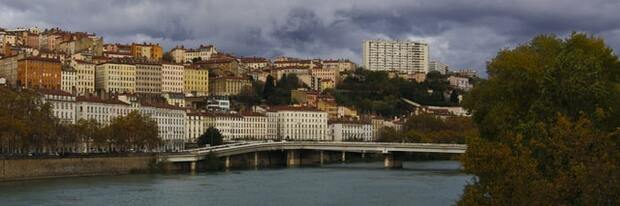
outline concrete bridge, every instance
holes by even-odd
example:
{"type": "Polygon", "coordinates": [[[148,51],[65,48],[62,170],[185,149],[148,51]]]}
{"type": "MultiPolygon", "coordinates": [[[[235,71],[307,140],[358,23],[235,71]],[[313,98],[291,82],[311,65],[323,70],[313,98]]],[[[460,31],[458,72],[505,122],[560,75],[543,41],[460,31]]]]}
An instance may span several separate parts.
{"type": "Polygon", "coordinates": [[[159,160],[161,162],[174,163],[178,164],[189,163],[192,171],[196,170],[196,164],[210,153],[211,153],[223,159],[225,167],[229,168],[237,162],[242,161],[248,162],[255,167],[263,165],[269,165],[274,161],[284,161],[287,166],[292,167],[310,163],[323,165],[327,161],[339,158],[341,162],[346,162],[347,153],[358,153],[363,156],[368,153],[381,154],[384,156],[384,166],[387,168],[398,168],[402,167],[402,162],[400,157],[402,153],[443,153],[458,154],[466,152],[467,146],[463,144],[444,144],[422,143],[388,143],[366,142],[296,142],[251,142],[230,144],[189,150],[180,153],[160,155],[159,160]],[[274,152],[279,154],[274,156],[274,152]],[[277,156],[285,156],[285,158],[277,156]]]}

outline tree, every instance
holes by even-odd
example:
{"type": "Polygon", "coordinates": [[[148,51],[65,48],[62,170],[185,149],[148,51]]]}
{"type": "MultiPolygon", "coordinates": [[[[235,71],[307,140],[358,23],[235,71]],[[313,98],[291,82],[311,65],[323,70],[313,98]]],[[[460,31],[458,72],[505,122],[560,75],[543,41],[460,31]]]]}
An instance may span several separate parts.
{"type": "Polygon", "coordinates": [[[165,52],[162,57],[162,58],[164,61],[173,62],[174,60],[170,52],[165,52]]]}
{"type": "Polygon", "coordinates": [[[450,102],[457,104],[460,102],[459,95],[460,95],[458,91],[459,90],[452,90],[451,94],[450,95],[450,102]]]}
{"type": "Polygon", "coordinates": [[[266,78],[266,80],[265,85],[264,85],[262,94],[264,99],[266,99],[274,93],[275,88],[274,81],[275,81],[273,77],[270,75],[269,74],[266,78]]]}
{"type": "Polygon", "coordinates": [[[199,146],[203,146],[207,145],[214,146],[222,144],[223,140],[223,137],[219,130],[213,127],[209,127],[205,133],[201,135],[198,139],[198,144],[199,146]]]}
{"type": "Polygon", "coordinates": [[[479,127],[479,135],[467,139],[468,149],[462,160],[465,170],[475,176],[472,183],[466,187],[459,205],[577,205],[620,205],[620,127],[620,63],[611,49],[601,39],[574,32],[568,39],[560,39],[549,34],[536,37],[528,43],[515,48],[502,50],[488,64],[489,79],[480,82],[464,100],[464,106],[472,112],[474,121],[479,127]]]}

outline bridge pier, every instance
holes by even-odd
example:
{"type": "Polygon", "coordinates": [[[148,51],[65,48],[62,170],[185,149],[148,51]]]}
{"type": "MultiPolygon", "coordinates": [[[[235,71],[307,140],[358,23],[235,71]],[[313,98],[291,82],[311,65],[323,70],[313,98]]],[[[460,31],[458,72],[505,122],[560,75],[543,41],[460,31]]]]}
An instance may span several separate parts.
{"type": "Polygon", "coordinates": [[[196,167],[197,163],[196,161],[192,161],[190,164],[190,171],[193,173],[197,172],[196,171],[197,165],[196,167]]]}
{"type": "Polygon", "coordinates": [[[287,167],[296,167],[300,166],[300,156],[299,151],[295,150],[289,150],[287,153],[287,159],[286,163],[287,167]]]}
{"type": "Polygon", "coordinates": [[[259,165],[259,161],[258,152],[254,152],[254,162],[253,160],[254,169],[257,169],[259,165]]]}
{"type": "Polygon", "coordinates": [[[324,151],[320,150],[322,151],[319,151],[320,155],[320,166],[323,166],[324,164],[324,151]]]}
{"type": "Polygon", "coordinates": [[[399,169],[403,167],[402,164],[402,160],[400,156],[396,153],[395,152],[393,153],[388,153],[384,154],[384,166],[385,168],[394,169],[399,169]]]}
{"type": "Polygon", "coordinates": [[[226,156],[225,159],[225,166],[224,164],[225,169],[230,169],[231,165],[230,156],[226,156]]]}

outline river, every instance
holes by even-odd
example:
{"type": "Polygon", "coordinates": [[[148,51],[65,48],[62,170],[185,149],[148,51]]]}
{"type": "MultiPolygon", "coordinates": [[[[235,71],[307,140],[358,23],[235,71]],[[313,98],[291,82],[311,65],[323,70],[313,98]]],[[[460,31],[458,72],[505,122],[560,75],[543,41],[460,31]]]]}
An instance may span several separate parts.
{"type": "Polygon", "coordinates": [[[458,161],[425,161],[423,162],[403,162],[404,169],[392,170],[382,169],[382,162],[370,163],[336,164],[321,167],[244,170],[210,173],[184,174],[160,174],[62,178],[11,182],[0,182],[0,206],[17,205],[164,205],[177,206],[200,205],[372,205],[453,205],[460,195],[465,185],[472,177],[462,173],[458,161]]]}

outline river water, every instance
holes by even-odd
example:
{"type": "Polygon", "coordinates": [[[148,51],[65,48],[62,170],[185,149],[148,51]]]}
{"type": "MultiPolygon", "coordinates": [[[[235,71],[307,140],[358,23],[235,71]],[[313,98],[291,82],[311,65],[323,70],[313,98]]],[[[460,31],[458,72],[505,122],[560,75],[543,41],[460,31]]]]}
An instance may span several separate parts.
{"type": "Polygon", "coordinates": [[[200,205],[379,205],[453,205],[460,195],[465,185],[472,177],[462,173],[458,161],[426,161],[424,162],[403,162],[404,169],[390,170],[382,169],[382,162],[370,163],[336,164],[322,167],[245,170],[210,173],[184,174],[157,174],[64,178],[0,183],[0,206],[17,205],[164,205],[177,206],[200,205]]]}

